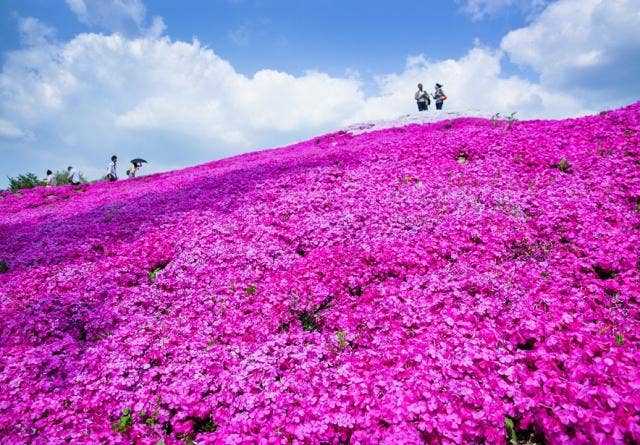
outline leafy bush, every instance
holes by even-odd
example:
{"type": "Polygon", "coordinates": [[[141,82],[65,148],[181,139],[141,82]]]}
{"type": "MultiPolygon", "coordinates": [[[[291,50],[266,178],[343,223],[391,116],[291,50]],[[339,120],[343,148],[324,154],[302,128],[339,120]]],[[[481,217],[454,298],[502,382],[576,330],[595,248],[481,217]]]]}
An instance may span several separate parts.
{"type": "MultiPolygon", "coordinates": [[[[66,170],[59,170],[55,172],[55,176],[57,185],[63,185],[68,184],[68,171],[66,170]]],[[[79,173],[78,177],[80,181],[80,182],[85,184],[91,182],[81,173],[79,173]]]]}
{"type": "Polygon", "coordinates": [[[19,191],[17,190],[35,188],[33,187],[45,185],[45,181],[38,178],[35,174],[29,172],[25,174],[21,174],[14,178],[9,176],[9,189],[13,192],[19,191]]]}

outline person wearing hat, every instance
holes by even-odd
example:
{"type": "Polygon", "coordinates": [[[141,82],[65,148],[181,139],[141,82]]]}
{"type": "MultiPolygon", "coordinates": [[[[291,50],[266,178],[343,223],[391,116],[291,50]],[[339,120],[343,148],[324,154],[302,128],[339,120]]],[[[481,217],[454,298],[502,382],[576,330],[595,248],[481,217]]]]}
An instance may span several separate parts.
{"type": "Polygon", "coordinates": [[[436,109],[441,110],[444,102],[447,98],[442,89],[442,85],[436,82],[435,87],[435,93],[432,95],[435,100],[436,109]]]}
{"type": "Polygon", "coordinates": [[[417,101],[418,111],[428,110],[431,100],[430,102],[429,94],[423,89],[423,86],[420,82],[417,86],[419,90],[415,94],[415,100],[417,101]]]}

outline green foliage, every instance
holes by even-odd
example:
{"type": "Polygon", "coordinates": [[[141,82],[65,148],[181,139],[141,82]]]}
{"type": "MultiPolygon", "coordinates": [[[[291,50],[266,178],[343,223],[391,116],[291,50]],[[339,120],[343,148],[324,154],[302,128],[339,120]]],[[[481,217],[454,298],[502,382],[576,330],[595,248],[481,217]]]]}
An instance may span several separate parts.
{"type": "Polygon", "coordinates": [[[300,319],[302,326],[303,330],[311,332],[317,330],[317,322],[315,316],[307,311],[303,311],[300,315],[300,319]]]}
{"type": "MultiPolygon", "coordinates": [[[[56,184],[59,185],[65,185],[69,183],[68,180],[68,171],[66,170],[59,170],[55,172],[56,184]]],[[[78,178],[81,183],[86,184],[90,182],[82,173],[78,173],[78,178]]],[[[95,182],[97,181],[92,181],[95,182]]]]}
{"type": "Polygon", "coordinates": [[[568,159],[563,157],[561,161],[556,166],[561,172],[566,173],[570,172],[571,171],[571,167],[568,161],[568,159]]]}
{"type": "Polygon", "coordinates": [[[515,425],[513,419],[508,416],[505,416],[505,424],[508,440],[509,438],[509,443],[512,445],[517,445],[517,437],[515,429],[515,425]]]}
{"type": "Polygon", "coordinates": [[[194,432],[198,433],[203,432],[215,432],[219,426],[209,417],[204,418],[193,418],[194,424],[194,432]]]}
{"type": "Polygon", "coordinates": [[[256,294],[257,290],[256,286],[254,285],[249,285],[245,290],[247,296],[252,296],[256,294]]]}
{"type": "Polygon", "coordinates": [[[316,315],[320,312],[327,308],[333,300],[335,296],[331,295],[323,300],[319,305],[310,311],[305,310],[299,315],[299,319],[301,323],[303,330],[308,331],[318,331],[319,329],[318,321],[316,315]]]}
{"type": "Polygon", "coordinates": [[[558,163],[558,167],[561,171],[566,172],[568,169],[568,162],[567,158],[563,158],[559,164],[558,163]]]}
{"type": "MultiPolygon", "coordinates": [[[[55,172],[56,185],[63,185],[68,184],[68,171],[64,170],[59,170],[55,172]]],[[[86,181],[82,181],[82,175],[80,175],[81,181],[84,182],[86,181]]]]}
{"type": "Polygon", "coordinates": [[[343,349],[345,348],[347,344],[345,340],[346,332],[342,331],[338,331],[336,334],[338,339],[338,343],[340,348],[343,349]]]}
{"type": "Polygon", "coordinates": [[[624,338],[622,334],[618,333],[616,333],[615,336],[617,345],[623,345],[624,343],[624,338]]]}
{"type": "Polygon", "coordinates": [[[7,262],[4,260],[0,260],[0,273],[6,273],[9,269],[7,262]]]}
{"type": "Polygon", "coordinates": [[[140,413],[140,417],[141,421],[145,423],[147,425],[152,427],[156,426],[158,414],[156,409],[156,412],[151,416],[147,415],[147,413],[145,412],[140,413]]]}
{"type": "Polygon", "coordinates": [[[515,117],[516,112],[512,112],[506,119],[505,130],[506,131],[510,130],[517,120],[515,117]]]}
{"type": "Polygon", "coordinates": [[[122,414],[117,423],[113,424],[112,428],[117,432],[126,433],[132,425],[133,422],[131,410],[128,407],[122,410],[122,414]]]}
{"type": "Polygon", "coordinates": [[[45,185],[45,181],[39,179],[35,174],[29,172],[25,174],[21,174],[14,178],[9,176],[9,188],[12,192],[16,192],[22,189],[28,189],[33,188],[37,186],[41,186],[45,185]]]}
{"type": "Polygon", "coordinates": [[[150,283],[154,283],[157,277],[157,274],[166,267],[168,263],[163,263],[158,265],[154,268],[149,271],[148,274],[149,281],[150,283]]]}
{"type": "MultiPolygon", "coordinates": [[[[9,190],[16,192],[19,190],[33,188],[37,186],[46,186],[46,180],[38,178],[35,174],[29,172],[25,174],[21,174],[14,178],[9,176],[9,190]]],[[[57,170],[54,175],[56,180],[56,185],[63,185],[68,184],[68,170],[57,170]]],[[[90,183],[81,172],[78,176],[81,183],[90,183]]]]}

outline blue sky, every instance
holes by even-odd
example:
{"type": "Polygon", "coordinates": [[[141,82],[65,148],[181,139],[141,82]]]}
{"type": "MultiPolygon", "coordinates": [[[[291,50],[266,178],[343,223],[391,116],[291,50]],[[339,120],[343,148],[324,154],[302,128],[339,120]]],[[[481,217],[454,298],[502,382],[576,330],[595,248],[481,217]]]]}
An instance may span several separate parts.
{"type": "Polygon", "coordinates": [[[0,187],[6,186],[6,176],[28,171],[39,173],[73,164],[92,179],[103,175],[112,152],[124,159],[141,156],[151,160],[145,172],[170,170],[256,149],[282,145],[359,122],[392,118],[417,112],[413,98],[416,82],[423,82],[429,91],[436,81],[444,84],[449,110],[516,113],[521,117],[557,118],[582,115],[635,102],[640,98],[640,0],[488,0],[378,1],[154,0],[0,0],[0,153],[6,161],[0,164],[0,187]]]}
{"type": "MultiPolygon", "coordinates": [[[[167,26],[166,32],[173,40],[190,41],[195,38],[232,63],[237,70],[248,75],[266,67],[298,75],[311,68],[335,75],[342,75],[348,70],[357,70],[365,77],[393,71],[404,65],[406,55],[424,53],[435,59],[458,58],[464,55],[477,39],[490,46],[497,46],[507,32],[525,24],[529,12],[526,8],[512,7],[497,11],[487,20],[474,20],[464,9],[463,4],[448,0],[418,1],[389,1],[287,0],[272,1],[260,0],[185,0],[154,0],[146,3],[147,16],[161,16],[167,26]]],[[[112,32],[106,26],[82,24],[63,0],[3,0],[0,4],[0,51],[4,54],[21,46],[17,20],[21,17],[35,17],[54,27],[60,40],[68,40],[83,32],[112,32]]],[[[120,31],[134,32],[136,27],[121,27],[120,31]]]]}

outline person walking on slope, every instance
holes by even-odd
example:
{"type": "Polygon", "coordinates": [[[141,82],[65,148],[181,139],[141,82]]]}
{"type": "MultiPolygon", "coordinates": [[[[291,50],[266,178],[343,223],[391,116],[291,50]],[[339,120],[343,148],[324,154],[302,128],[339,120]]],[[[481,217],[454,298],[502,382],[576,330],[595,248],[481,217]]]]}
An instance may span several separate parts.
{"type": "Polygon", "coordinates": [[[118,179],[117,176],[116,166],[117,162],[117,156],[113,155],[111,158],[111,161],[108,166],[107,174],[107,178],[111,181],[115,181],[118,179]]]}
{"type": "Polygon", "coordinates": [[[57,182],[56,177],[51,170],[47,170],[46,175],[47,173],[46,181],[45,179],[46,187],[52,187],[57,185],[57,182]]]}
{"type": "Polygon", "coordinates": [[[435,87],[435,93],[432,95],[435,100],[436,109],[441,110],[444,102],[447,98],[442,89],[442,85],[436,82],[435,87]]]}
{"type": "Polygon", "coordinates": [[[130,178],[135,178],[138,170],[141,168],[142,164],[138,162],[139,163],[132,163],[126,173],[129,177],[130,178]]]}
{"type": "Polygon", "coordinates": [[[417,86],[419,90],[415,94],[415,99],[417,102],[418,110],[421,111],[428,110],[431,101],[430,100],[429,95],[423,88],[423,86],[420,82],[417,86]]]}
{"type": "Polygon", "coordinates": [[[78,171],[73,167],[69,165],[67,171],[68,169],[67,179],[70,185],[78,185],[80,184],[79,175],[78,171]]]}

